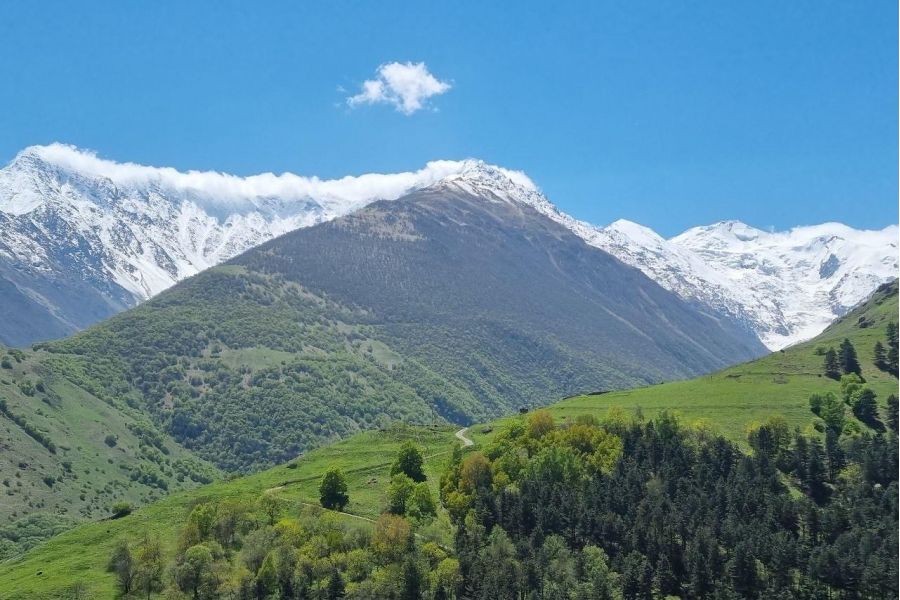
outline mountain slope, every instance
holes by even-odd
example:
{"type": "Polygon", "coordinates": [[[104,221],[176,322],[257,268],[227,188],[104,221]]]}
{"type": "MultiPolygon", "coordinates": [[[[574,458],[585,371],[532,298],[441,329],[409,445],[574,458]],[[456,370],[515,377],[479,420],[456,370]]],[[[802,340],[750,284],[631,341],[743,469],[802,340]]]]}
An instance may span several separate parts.
{"type": "MultiPolygon", "coordinates": [[[[340,466],[348,476],[350,503],[340,518],[366,526],[365,518],[375,518],[387,503],[390,464],[402,440],[413,440],[424,449],[426,474],[433,491],[451,456],[450,449],[457,443],[451,429],[395,428],[363,433],[350,439],[314,451],[297,460],[260,473],[169,496],[123,519],[79,526],[13,560],[0,564],[0,598],[11,600],[43,594],[50,598],[69,598],[73,587],[80,582],[84,592],[105,596],[114,593],[113,576],[105,571],[109,556],[117,539],[138,540],[146,530],[160,537],[166,557],[175,555],[181,525],[197,502],[237,501],[252,505],[264,494],[275,494],[288,507],[317,502],[317,485],[323,472],[331,466],[340,466]]],[[[707,426],[719,426],[736,441],[744,440],[746,421],[778,414],[786,415],[794,425],[806,426],[814,420],[805,398],[794,398],[796,392],[821,391],[835,384],[803,372],[821,360],[815,353],[815,344],[830,344],[849,336],[861,351],[865,375],[884,392],[896,386],[896,380],[878,375],[864,349],[876,340],[880,327],[897,316],[897,286],[887,286],[816,340],[725,371],[717,375],[674,384],[664,384],[620,394],[572,398],[547,407],[561,425],[585,413],[602,418],[610,406],[638,406],[654,411],[678,404],[678,409],[688,420],[710,414],[725,421],[707,422],[707,426]],[[775,365],[793,365],[778,372],[789,381],[778,385],[786,392],[780,404],[765,398],[727,423],[728,415],[735,403],[726,395],[718,394],[711,404],[704,395],[722,390],[710,382],[717,378],[770,370],[775,365]],[[650,390],[674,394],[669,405],[654,403],[650,390]],[[693,386],[691,392],[678,386],[693,386]],[[606,400],[617,395],[615,403],[606,400]]],[[[523,418],[518,416],[497,420],[484,427],[471,427],[467,434],[477,441],[480,449],[511,422],[523,418]]],[[[433,527],[423,532],[424,536],[441,535],[433,527]]],[[[762,396],[769,395],[765,384],[757,389],[762,396]]]]}
{"type": "Polygon", "coordinates": [[[345,214],[376,199],[392,199],[469,167],[473,162],[434,161],[418,172],[389,175],[373,174],[327,181],[288,174],[278,176],[267,174],[244,178],[214,173],[182,172],[103,160],[66,145],[55,144],[24,149],[0,174],[0,302],[10,318],[0,321],[0,342],[22,346],[38,340],[62,337],[143,301],[183,279],[277,235],[345,214]]]}
{"type": "Polygon", "coordinates": [[[725,323],[700,314],[658,285],[523,204],[496,197],[476,197],[450,184],[442,183],[395,201],[377,203],[337,220],[292,232],[182,283],[146,303],[68,339],[41,346],[54,354],[76,358],[95,380],[139,407],[181,444],[226,470],[250,470],[284,461],[311,447],[395,420],[424,423],[437,419],[466,423],[537,403],[550,394],[626,387],[698,374],[758,355],[764,349],[755,339],[725,323]]]}
{"type": "Polygon", "coordinates": [[[645,227],[625,221],[618,221],[605,228],[597,229],[585,239],[642,271],[661,285],[703,308],[716,311],[758,335],[770,349],[779,349],[811,338],[868,296],[876,287],[897,277],[900,272],[898,261],[898,227],[891,226],[879,231],[859,231],[838,223],[796,228],[786,232],[764,232],[734,220],[691,229],[667,241],[645,227]]]}
{"type": "MultiPolygon", "coordinates": [[[[118,539],[137,539],[146,532],[159,536],[165,557],[173,556],[178,546],[180,531],[186,517],[199,502],[239,502],[256,512],[252,517],[264,522],[266,517],[257,507],[258,499],[265,494],[274,494],[280,502],[283,516],[289,516],[304,504],[318,505],[318,486],[323,472],[331,467],[340,467],[346,475],[351,494],[350,503],[344,510],[358,517],[331,513],[332,517],[368,530],[387,504],[390,466],[402,442],[414,441],[425,454],[424,467],[432,493],[437,497],[440,478],[458,442],[449,428],[424,429],[399,427],[359,434],[350,439],[314,451],[295,461],[255,474],[212,484],[190,492],[175,493],[124,518],[81,525],[52,539],[22,556],[0,563],[0,600],[22,600],[34,598],[69,599],[76,583],[83,588],[80,597],[109,598],[116,594],[114,575],[105,569],[111,553],[118,539]]],[[[445,546],[453,545],[447,531],[447,537],[439,540],[445,546]]],[[[427,536],[444,532],[422,532],[427,536]]]]}
{"type": "MultiPolygon", "coordinates": [[[[698,421],[740,443],[745,443],[748,425],[774,415],[782,415],[792,427],[811,428],[817,419],[808,406],[810,394],[832,392],[841,397],[840,383],[824,376],[822,351],[830,347],[837,348],[846,337],[855,346],[866,382],[876,393],[882,421],[885,421],[885,401],[891,394],[898,395],[898,378],[879,369],[874,365],[873,350],[876,342],[886,343],[886,325],[898,322],[898,285],[896,280],[882,286],[866,300],[815,338],[756,360],[693,379],[597,395],[578,396],[563,400],[548,407],[558,417],[572,419],[583,413],[599,414],[613,407],[640,411],[648,417],[665,410],[680,415],[689,422],[698,421]]],[[[473,428],[472,439],[483,441],[485,436],[478,434],[478,428],[473,428]]]]}
{"type": "Polygon", "coordinates": [[[211,465],[194,457],[162,432],[143,414],[111,394],[105,394],[86,377],[76,361],[42,352],[25,352],[0,348],[0,491],[0,559],[54,532],[79,521],[107,517],[115,501],[145,504],[175,490],[189,488],[211,481],[218,473],[211,465]]]}
{"type": "Polygon", "coordinates": [[[589,244],[604,249],[710,315],[728,320],[759,337],[771,348],[779,348],[812,336],[883,282],[897,276],[897,227],[877,232],[860,232],[834,223],[772,235],[732,221],[693,229],[668,241],[644,227],[621,220],[603,228],[579,221],[557,209],[524,174],[471,160],[430,162],[416,173],[370,174],[333,180],[270,174],[242,177],[210,172],[188,172],[108,161],[69,146],[54,144],[23,149],[0,175],[0,343],[19,346],[67,335],[141,302],[185,278],[288,231],[333,219],[378,200],[392,200],[440,182],[466,192],[522,203],[573,232],[589,244]]]}

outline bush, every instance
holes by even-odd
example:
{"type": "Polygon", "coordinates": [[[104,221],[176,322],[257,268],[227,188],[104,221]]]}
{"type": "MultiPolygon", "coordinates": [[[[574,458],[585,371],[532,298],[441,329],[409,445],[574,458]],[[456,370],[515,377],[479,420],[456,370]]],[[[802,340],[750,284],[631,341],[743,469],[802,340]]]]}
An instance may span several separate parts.
{"type": "Polygon", "coordinates": [[[133,506],[129,502],[125,501],[120,501],[113,504],[111,508],[112,514],[112,518],[116,519],[124,517],[130,514],[133,510],[133,506]]]}

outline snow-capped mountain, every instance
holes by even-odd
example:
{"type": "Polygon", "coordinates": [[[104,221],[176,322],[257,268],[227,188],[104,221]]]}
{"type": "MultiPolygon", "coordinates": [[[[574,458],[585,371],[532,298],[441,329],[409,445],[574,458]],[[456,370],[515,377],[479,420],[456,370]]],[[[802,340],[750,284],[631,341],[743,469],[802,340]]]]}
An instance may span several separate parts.
{"type": "Polygon", "coordinates": [[[897,226],[876,232],[862,232],[837,224],[800,228],[784,233],[768,233],[734,222],[695,228],[667,241],[643,226],[621,220],[602,228],[577,220],[557,209],[525,174],[471,160],[430,162],[420,171],[394,174],[370,174],[333,180],[269,173],[245,178],[213,172],[189,172],[109,161],[64,144],[28,147],[0,172],[0,341],[15,345],[65,335],[159,293],[174,283],[281,234],[341,216],[377,200],[393,200],[416,190],[445,187],[491,201],[522,203],[570,229],[589,244],[607,251],[703,310],[741,324],[773,349],[813,336],[882,283],[897,276],[897,226]]]}
{"type": "Polygon", "coordinates": [[[605,250],[627,264],[639,269],[662,286],[699,307],[730,319],[756,334],[769,349],[776,350],[813,337],[868,296],[879,285],[898,277],[898,227],[893,225],[877,231],[861,231],[836,222],[797,228],[784,232],[766,232],[736,221],[729,221],[693,228],[669,240],[664,239],[651,229],[626,220],[618,220],[605,227],[598,227],[560,212],[529,180],[516,181],[489,167],[483,166],[446,177],[440,184],[458,187],[475,195],[523,202],[573,231],[587,243],[605,250]]]}

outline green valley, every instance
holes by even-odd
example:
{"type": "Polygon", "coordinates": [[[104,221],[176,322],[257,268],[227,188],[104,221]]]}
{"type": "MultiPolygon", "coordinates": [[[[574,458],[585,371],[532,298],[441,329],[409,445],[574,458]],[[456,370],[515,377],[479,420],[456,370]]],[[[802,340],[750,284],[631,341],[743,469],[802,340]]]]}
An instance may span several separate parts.
{"type": "MultiPolygon", "coordinates": [[[[428,484],[435,496],[452,488],[439,488],[443,474],[454,472],[455,449],[462,445],[450,427],[425,428],[396,425],[377,431],[360,433],[346,440],[314,450],[291,462],[259,473],[172,494],[123,518],[82,525],[60,535],[19,557],[0,564],[0,598],[7,600],[32,597],[39,593],[48,598],[91,597],[108,597],[114,590],[114,576],[105,569],[115,543],[123,538],[135,542],[148,533],[160,539],[165,556],[175,556],[183,525],[198,503],[237,501],[252,507],[252,518],[258,522],[267,519],[259,499],[270,494],[279,500],[279,516],[291,517],[318,503],[318,485],[325,470],[338,466],[346,473],[350,502],[336,519],[349,527],[368,530],[389,504],[390,465],[403,441],[412,441],[423,450],[428,484]]],[[[849,338],[858,349],[863,375],[878,395],[882,421],[889,422],[885,399],[897,390],[897,378],[874,367],[872,352],[875,342],[884,340],[886,327],[897,313],[897,283],[881,288],[871,299],[812,341],[709,376],[628,391],[566,399],[549,406],[545,412],[503,418],[470,428],[466,434],[476,441],[474,448],[464,448],[470,457],[484,452],[497,461],[512,432],[535,429],[535,420],[542,413],[562,427],[603,422],[620,436],[648,436],[656,428],[668,427],[665,414],[676,414],[695,431],[682,434],[705,443],[718,431],[746,448],[747,431],[774,416],[782,416],[790,427],[798,427],[814,439],[820,436],[821,423],[810,410],[809,395],[831,391],[840,394],[840,384],[822,375],[822,350],[849,338]],[[624,435],[622,427],[638,427],[624,435]]],[[[454,545],[450,519],[455,501],[451,499],[451,513],[441,509],[437,521],[418,530],[420,542],[432,541],[444,549],[454,545]]],[[[843,435],[849,456],[865,451],[870,428],[849,416],[852,424],[843,435]]],[[[259,365],[282,359],[282,355],[258,351],[241,355],[241,365],[255,357],[259,365]]],[[[603,464],[612,464],[617,454],[613,443],[603,464]]],[[[497,462],[493,472],[510,469],[506,462],[497,462]]],[[[618,568],[625,568],[622,556],[613,559],[618,568]]],[[[625,457],[630,457],[630,446],[626,442],[625,457]]],[[[222,361],[231,355],[221,350],[222,361]]]]}

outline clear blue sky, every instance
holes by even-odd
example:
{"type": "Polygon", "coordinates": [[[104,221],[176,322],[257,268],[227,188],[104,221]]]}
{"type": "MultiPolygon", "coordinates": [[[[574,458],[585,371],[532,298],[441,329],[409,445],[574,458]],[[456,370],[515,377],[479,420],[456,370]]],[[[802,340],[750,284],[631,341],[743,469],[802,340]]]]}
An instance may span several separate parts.
{"type": "Polygon", "coordinates": [[[3,2],[0,6],[0,154],[3,163],[26,145],[59,141],[93,149],[103,157],[185,169],[212,169],[244,174],[287,171],[330,177],[366,172],[416,169],[430,159],[475,157],[527,172],[560,208],[600,225],[620,217],[638,221],[670,236],[692,225],[733,218],[764,228],[836,220],[863,227],[881,227],[898,221],[897,1],[613,2],[488,3],[458,2],[3,2]],[[346,101],[381,64],[423,60],[432,74],[453,88],[429,101],[429,107],[408,116],[383,104],[348,107],[346,101]]]}

